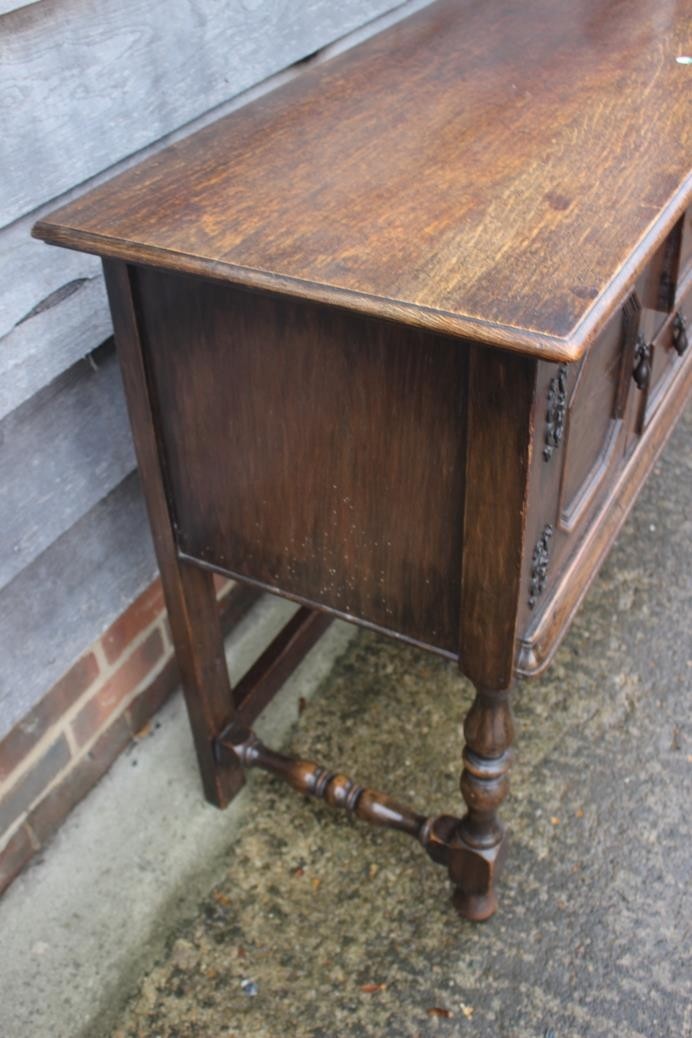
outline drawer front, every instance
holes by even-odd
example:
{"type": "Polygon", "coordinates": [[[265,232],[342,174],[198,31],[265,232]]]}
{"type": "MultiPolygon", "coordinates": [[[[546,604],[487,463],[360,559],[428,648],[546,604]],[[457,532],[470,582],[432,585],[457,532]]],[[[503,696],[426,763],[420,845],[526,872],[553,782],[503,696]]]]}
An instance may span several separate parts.
{"type": "Polygon", "coordinates": [[[625,310],[617,310],[579,365],[540,364],[536,397],[536,440],[532,458],[528,499],[527,542],[523,581],[526,592],[520,607],[519,628],[533,626],[550,601],[565,567],[584,534],[598,515],[624,462],[626,437],[625,400],[632,383],[629,342],[632,326],[625,310]]]}
{"type": "Polygon", "coordinates": [[[680,284],[684,282],[688,275],[692,273],[692,205],[687,210],[683,219],[682,225],[680,254],[678,279],[680,284]]]}
{"type": "MultiPolygon", "coordinates": [[[[642,343],[641,338],[635,350],[646,350],[647,355],[646,363],[649,369],[647,381],[640,389],[640,399],[636,401],[634,429],[637,435],[643,433],[652,420],[673,380],[683,368],[684,361],[689,351],[689,339],[692,332],[692,277],[688,277],[686,286],[681,291],[672,311],[667,317],[660,330],[650,343],[642,343]]],[[[635,367],[637,362],[635,351],[635,367]]]]}
{"type": "Polygon", "coordinates": [[[651,343],[660,333],[665,323],[673,311],[680,287],[684,282],[692,254],[692,208],[686,212],[663,242],[640,275],[635,285],[635,294],[641,306],[639,331],[647,343],[651,343]]]}
{"type": "Polygon", "coordinates": [[[624,367],[626,360],[626,322],[619,311],[610,322],[586,356],[577,374],[569,402],[559,506],[559,528],[570,534],[583,522],[597,504],[613,467],[618,465],[623,452],[623,384],[627,382],[628,374],[624,367]]]}
{"type": "Polygon", "coordinates": [[[540,364],[537,388],[536,443],[531,466],[527,523],[527,549],[524,564],[524,584],[527,590],[520,612],[520,629],[533,630],[550,604],[564,573],[608,508],[613,488],[659,411],[665,408],[670,393],[689,365],[692,348],[685,346],[692,326],[692,270],[683,281],[676,281],[677,298],[647,348],[648,380],[640,389],[634,376],[645,311],[634,292],[613,316],[581,362],[575,365],[540,364]]]}
{"type": "Polygon", "coordinates": [[[692,325],[692,265],[688,263],[686,272],[676,280],[674,301],[648,345],[649,378],[641,389],[634,378],[644,310],[634,292],[604,330],[579,365],[539,365],[536,400],[535,441],[529,477],[528,508],[522,581],[523,593],[518,620],[518,670],[527,675],[539,673],[547,663],[645,477],[692,388],[692,348],[686,344],[692,325]]]}
{"type": "Polygon", "coordinates": [[[599,500],[599,486],[607,482],[612,470],[633,447],[633,440],[645,431],[682,366],[687,352],[692,320],[692,210],[691,206],[674,227],[646,266],[624,306],[611,320],[587,354],[576,377],[569,402],[565,451],[560,497],[559,527],[572,533],[599,500]]]}

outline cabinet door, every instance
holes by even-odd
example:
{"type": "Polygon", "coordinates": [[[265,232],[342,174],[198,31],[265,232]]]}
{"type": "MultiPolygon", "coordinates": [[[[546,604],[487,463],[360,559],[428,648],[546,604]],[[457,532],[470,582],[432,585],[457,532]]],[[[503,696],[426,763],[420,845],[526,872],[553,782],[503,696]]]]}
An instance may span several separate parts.
{"type": "Polygon", "coordinates": [[[624,396],[627,389],[627,323],[623,311],[618,311],[586,355],[579,370],[569,402],[567,413],[565,445],[559,505],[558,528],[566,534],[573,535],[586,523],[606,491],[614,469],[621,465],[624,443],[623,432],[624,396]]]}
{"type": "Polygon", "coordinates": [[[627,308],[617,310],[581,362],[574,365],[540,364],[538,373],[536,403],[536,438],[529,477],[528,507],[523,581],[526,591],[520,604],[519,629],[531,632],[550,608],[562,576],[591,525],[597,521],[624,461],[625,427],[625,395],[629,389],[631,342],[634,329],[627,308]]]}
{"type": "Polygon", "coordinates": [[[651,369],[650,382],[640,409],[637,431],[642,432],[647,428],[661,404],[672,382],[682,372],[689,349],[690,324],[692,320],[692,277],[687,289],[676,302],[675,310],[667,319],[651,345],[651,369]]]}

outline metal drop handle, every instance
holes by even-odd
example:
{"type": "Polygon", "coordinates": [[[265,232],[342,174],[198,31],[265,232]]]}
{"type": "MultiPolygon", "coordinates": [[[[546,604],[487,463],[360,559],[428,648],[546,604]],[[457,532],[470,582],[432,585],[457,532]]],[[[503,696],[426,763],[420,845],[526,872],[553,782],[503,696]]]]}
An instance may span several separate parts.
{"type": "Polygon", "coordinates": [[[687,329],[687,323],[682,313],[676,312],[673,322],[673,333],[672,340],[673,346],[680,357],[687,351],[689,343],[687,329]]]}
{"type": "Polygon", "coordinates": [[[638,389],[643,390],[648,384],[651,373],[651,363],[652,349],[651,345],[647,343],[643,336],[639,335],[636,343],[634,360],[633,377],[638,389]]]}

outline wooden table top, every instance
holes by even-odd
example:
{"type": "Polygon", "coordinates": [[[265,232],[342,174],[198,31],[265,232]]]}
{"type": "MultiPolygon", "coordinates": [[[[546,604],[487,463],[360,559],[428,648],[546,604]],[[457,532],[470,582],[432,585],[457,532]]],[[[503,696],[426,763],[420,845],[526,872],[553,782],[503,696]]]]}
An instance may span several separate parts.
{"type": "Polygon", "coordinates": [[[692,0],[442,0],[150,158],[39,222],[35,236],[72,248],[323,301],[556,360],[578,358],[691,199],[690,66],[675,59],[692,53],[692,0]]]}

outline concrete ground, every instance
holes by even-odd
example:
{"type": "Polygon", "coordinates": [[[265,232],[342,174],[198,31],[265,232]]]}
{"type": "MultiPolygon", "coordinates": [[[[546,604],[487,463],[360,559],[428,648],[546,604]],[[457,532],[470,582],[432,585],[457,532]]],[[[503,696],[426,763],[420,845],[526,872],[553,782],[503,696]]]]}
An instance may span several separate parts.
{"type": "MultiPolygon", "coordinates": [[[[266,775],[255,774],[228,812],[219,814],[201,800],[185,718],[178,700],[163,712],[159,729],[125,756],[68,822],[42,860],[17,881],[0,903],[0,1037],[5,1038],[347,1038],[454,1035],[498,1038],[692,1038],[692,623],[692,412],[674,434],[545,678],[519,688],[514,701],[519,733],[513,790],[503,812],[513,834],[499,914],[482,927],[460,921],[450,908],[445,875],[406,836],[368,828],[320,804],[297,797],[266,775]]],[[[460,727],[472,690],[451,664],[389,640],[334,625],[262,721],[267,739],[336,766],[431,813],[459,811],[460,727]]],[[[235,673],[292,607],[267,600],[234,637],[229,656],[235,673]]]]}

